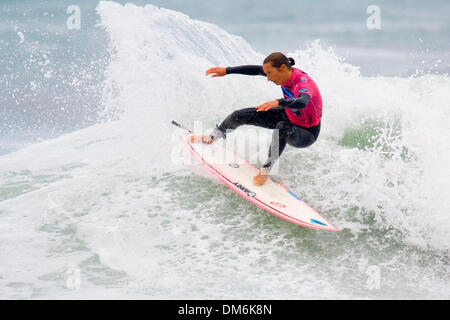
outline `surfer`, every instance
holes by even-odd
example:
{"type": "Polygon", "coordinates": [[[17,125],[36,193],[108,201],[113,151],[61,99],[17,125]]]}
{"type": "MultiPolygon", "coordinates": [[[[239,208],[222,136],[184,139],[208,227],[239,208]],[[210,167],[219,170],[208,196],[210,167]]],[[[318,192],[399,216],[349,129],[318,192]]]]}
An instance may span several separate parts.
{"type": "Polygon", "coordinates": [[[284,150],[287,144],[297,148],[304,148],[313,144],[318,137],[320,130],[320,125],[322,114],[322,99],[317,86],[307,73],[297,68],[292,67],[295,63],[294,59],[279,52],[274,52],[265,58],[263,65],[247,65],[232,67],[213,67],[206,70],[206,75],[212,75],[212,77],[220,77],[230,74],[259,75],[266,76],[267,80],[281,86],[284,98],[266,102],[256,107],[246,108],[234,111],[209,135],[192,135],[189,140],[193,143],[205,143],[209,144],[220,138],[225,138],[227,133],[242,125],[251,125],[277,130],[273,133],[267,161],[253,180],[255,185],[260,186],[265,183],[274,164],[284,150]]]}

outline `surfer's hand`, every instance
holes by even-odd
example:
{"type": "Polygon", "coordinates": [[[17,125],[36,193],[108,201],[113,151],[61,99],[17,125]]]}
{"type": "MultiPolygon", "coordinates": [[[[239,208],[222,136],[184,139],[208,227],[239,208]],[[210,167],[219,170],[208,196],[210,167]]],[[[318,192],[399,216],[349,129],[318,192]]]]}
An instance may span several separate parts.
{"type": "Polygon", "coordinates": [[[206,72],[206,75],[208,75],[212,74],[212,77],[225,76],[226,74],[226,68],[220,67],[211,67],[213,68],[209,68],[206,72]]]}
{"type": "Polygon", "coordinates": [[[257,108],[257,112],[262,111],[267,111],[278,106],[279,105],[279,101],[277,100],[273,100],[275,101],[270,101],[260,105],[255,108],[257,108]]]}

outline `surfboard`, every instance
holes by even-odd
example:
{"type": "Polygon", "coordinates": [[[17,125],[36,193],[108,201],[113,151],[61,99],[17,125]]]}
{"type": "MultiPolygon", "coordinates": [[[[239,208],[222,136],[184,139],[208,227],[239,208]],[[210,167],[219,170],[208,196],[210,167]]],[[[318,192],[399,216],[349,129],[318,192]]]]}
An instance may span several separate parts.
{"type": "Polygon", "coordinates": [[[183,142],[193,158],[201,164],[210,173],[228,187],[247,200],[259,207],[281,218],[301,226],[322,230],[336,231],[340,230],[327,220],[287,187],[269,177],[264,185],[260,186],[255,186],[253,182],[253,178],[260,170],[247,161],[239,157],[236,153],[226,149],[223,143],[217,141],[211,144],[195,143],[190,143],[188,138],[192,134],[189,130],[183,137],[183,142]]]}

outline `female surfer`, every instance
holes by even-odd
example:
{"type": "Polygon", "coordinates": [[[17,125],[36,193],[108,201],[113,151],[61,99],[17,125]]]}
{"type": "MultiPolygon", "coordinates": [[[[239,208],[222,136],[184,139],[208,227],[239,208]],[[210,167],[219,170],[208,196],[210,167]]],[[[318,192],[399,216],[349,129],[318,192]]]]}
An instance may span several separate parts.
{"type": "Polygon", "coordinates": [[[248,65],[233,67],[212,67],[206,71],[206,75],[212,75],[212,77],[220,77],[229,74],[262,75],[266,76],[267,80],[281,86],[284,98],[267,102],[255,107],[241,109],[233,112],[209,135],[192,135],[189,140],[193,143],[211,143],[220,137],[225,138],[227,133],[242,125],[252,125],[277,130],[272,136],[272,140],[267,161],[253,180],[255,185],[260,186],[265,183],[275,162],[284,150],[287,144],[297,148],[304,148],[313,144],[319,136],[322,113],[322,102],[321,95],[316,84],[304,71],[292,67],[295,63],[294,59],[286,57],[283,53],[275,52],[265,58],[262,65],[248,65]]]}

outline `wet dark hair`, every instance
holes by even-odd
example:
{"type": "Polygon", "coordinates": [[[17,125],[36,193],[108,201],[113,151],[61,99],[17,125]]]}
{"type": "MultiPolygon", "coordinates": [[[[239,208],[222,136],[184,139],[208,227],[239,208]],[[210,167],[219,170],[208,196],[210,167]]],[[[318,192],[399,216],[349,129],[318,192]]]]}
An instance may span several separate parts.
{"type": "Polygon", "coordinates": [[[263,64],[270,62],[272,66],[276,68],[280,68],[282,64],[285,64],[288,69],[291,70],[291,66],[295,65],[295,60],[291,57],[286,57],[283,53],[279,52],[274,52],[265,58],[263,64]]]}

